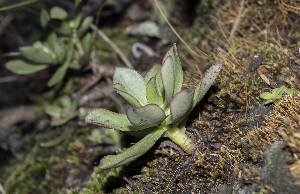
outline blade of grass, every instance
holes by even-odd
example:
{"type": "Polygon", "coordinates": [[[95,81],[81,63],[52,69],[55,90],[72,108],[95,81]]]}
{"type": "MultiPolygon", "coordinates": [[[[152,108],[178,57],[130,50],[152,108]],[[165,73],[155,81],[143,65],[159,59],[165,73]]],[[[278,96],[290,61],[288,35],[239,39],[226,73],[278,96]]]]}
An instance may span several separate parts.
{"type": "Polygon", "coordinates": [[[27,5],[38,1],[40,0],[29,0],[24,2],[23,2],[8,6],[0,8],[0,12],[3,11],[5,11],[13,9],[27,5]]]}
{"type": "Polygon", "coordinates": [[[162,15],[166,22],[175,34],[184,44],[187,48],[191,55],[194,55],[200,58],[206,58],[204,57],[199,55],[188,46],[188,45],[181,37],[176,31],[165,16],[157,2],[157,0],[154,0],[156,5],[158,9],[162,15]]]}

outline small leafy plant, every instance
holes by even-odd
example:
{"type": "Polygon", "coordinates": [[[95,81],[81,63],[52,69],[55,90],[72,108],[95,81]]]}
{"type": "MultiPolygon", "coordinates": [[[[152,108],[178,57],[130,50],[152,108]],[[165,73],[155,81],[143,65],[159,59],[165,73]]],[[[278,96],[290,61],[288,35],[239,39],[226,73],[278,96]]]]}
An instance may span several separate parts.
{"type": "Polygon", "coordinates": [[[86,122],[104,126],[122,131],[129,132],[134,135],[143,135],[144,137],[137,143],[120,154],[116,155],[110,155],[103,158],[100,162],[100,168],[105,169],[120,166],[135,160],[151,148],[160,137],[169,137],[175,143],[181,147],[187,154],[193,154],[196,150],[196,146],[192,141],[185,133],[185,128],[187,116],[203,97],[219,74],[222,67],[221,64],[214,65],[208,70],[196,88],[193,86],[189,89],[181,90],[183,81],[183,73],[175,43],[172,48],[167,52],[163,60],[162,65],[156,64],[149,71],[144,78],[134,70],[122,67],[116,67],[113,78],[114,88],[132,107],[127,108],[126,114],[119,114],[101,108],[91,110],[85,118],[86,122]]]}
{"type": "Polygon", "coordinates": [[[271,93],[267,92],[262,93],[261,95],[260,93],[260,99],[261,97],[264,101],[265,99],[265,105],[269,104],[281,98],[282,98],[282,96],[284,92],[288,94],[292,94],[297,91],[291,89],[287,89],[287,87],[283,85],[279,88],[277,88],[273,89],[271,93]]]}
{"type": "Polygon", "coordinates": [[[81,3],[82,0],[76,0],[75,3],[76,14],[74,19],[67,21],[68,17],[68,13],[60,7],[53,7],[50,11],[50,13],[43,9],[40,15],[40,22],[46,37],[46,42],[37,41],[31,46],[25,46],[19,48],[22,58],[20,59],[9,61],[6,65],[7,69],[15,73],[22,74],[28,74],[40,71],[51,66],[56,66],[58,67],[55,73],[48,81],[47,85],[51,87],[61,81],[65,76],[68,68],[78,69],[82,66],[88,64],[92,44],[95,36],[95,32],[92,34],[87,32],[90,25],[93,21],[93,17],[88,17],[82,20],[81,3]],[[60,33],[60,37],[56,35],[60,33]]]}
{"type": "Polygon", "coordinates": [[[61,106],[55,105],[49,105],[45,107],[45,113],[51,116],[51,121],[50,125],[53,126],[60,126],[66,123],[78,115],[78,109],[77,111],[78,105],[77,98],[73,99],[73,101],[70,100],[72,99],[68,96],[63,96],[59,99],[60,101],[61,106]]]}

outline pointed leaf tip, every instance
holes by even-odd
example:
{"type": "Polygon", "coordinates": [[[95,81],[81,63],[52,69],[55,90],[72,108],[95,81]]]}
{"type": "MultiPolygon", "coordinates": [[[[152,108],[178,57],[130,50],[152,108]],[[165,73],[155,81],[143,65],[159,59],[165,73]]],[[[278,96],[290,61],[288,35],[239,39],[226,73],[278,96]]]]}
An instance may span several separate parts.
{"type": "Polygon", "coordinates": [[[193,100],[193,107],[202,99],[209,89],[214,82],[215,80],[218,76],[222,68],[222,64],[217,64],[212,66],[206,71],[206,72],[201,81],[201,82],[196,88],[193,100]]]}
{"type": "Polygon", "coordinates": [[[173,59],[171,55],[169,55],[164,59],[163,64],[161,70],[161,78],[163,86],[165,93],[165,97],[164,108],[168,107],[171,100],[174,94],[175,83],[174,72],[174,66],[173,59]]]}

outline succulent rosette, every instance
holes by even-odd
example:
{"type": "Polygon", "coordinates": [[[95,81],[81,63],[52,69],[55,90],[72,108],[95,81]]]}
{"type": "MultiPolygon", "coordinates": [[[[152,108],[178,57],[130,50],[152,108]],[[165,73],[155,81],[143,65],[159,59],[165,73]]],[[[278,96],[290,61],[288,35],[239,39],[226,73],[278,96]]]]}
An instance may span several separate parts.
{"type": "Polygon", "coordinates": [[[179,145],[184,151],[190,154],[196,149],[195,145],[190,138],[185,135],[185,127],[187,116],[203,97],[215,80],[221,71],[222,65],[218,64],[211,67],[205,74],[201,81],[196,88],[193,86],[189,89],[181,90],[183,81],[183,73],[175,43],[172,48],[167,52],[163,60],[162,65],[156,64],[151,68],[144,78],[134,70],[126,67],[116,67],[113,78],[114,88],[131,106],[126,110],[126,114],[119,114],[101,108],[91,110],[87,115],[85,119],[87,123],[91,123],[104,126],[118,130],[134,133],[138,133],[141,131],[146,131],[143,138],[137,143],[120,154],[116,155],[110,155],[103,158],[100,162],[100,168],[104,169],[123,165],[132,161],[139,157],[152,147],[161,136],[168,137],[175,143],[179,145]]]}

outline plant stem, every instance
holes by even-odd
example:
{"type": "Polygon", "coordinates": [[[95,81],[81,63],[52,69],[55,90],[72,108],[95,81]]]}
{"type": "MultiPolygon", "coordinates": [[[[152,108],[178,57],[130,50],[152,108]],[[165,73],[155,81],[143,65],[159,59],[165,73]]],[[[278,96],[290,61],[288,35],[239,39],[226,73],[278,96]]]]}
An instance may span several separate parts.
{"type": "Polygon", "coordinates": [[[173,142],[180,146],[185,152],[189,154],[193,154],[193,150],[194,152],[196,147],[195,145],[189,137],[181,130],[177,127],[169,128],[171,127],[166,127],[167,129],[166,136],[170,138],[173,142]]]}
{"type": "Polygon", "coordinates": [[[4,11],[16,8],[27,5],[33,3],[37,1],[40,1],[38,0],[29,0],[24,2],[13,4],[13,5],[0,8],[0,11],[4,11]]]}

